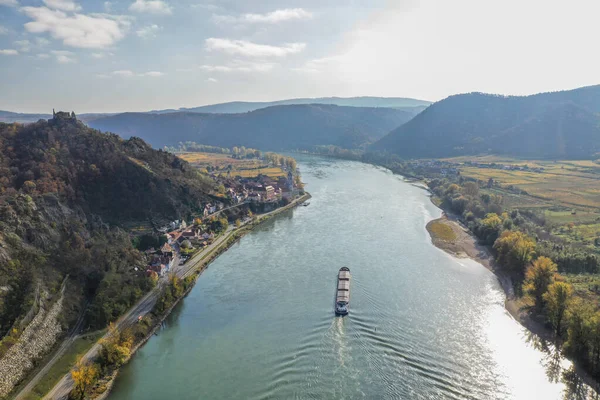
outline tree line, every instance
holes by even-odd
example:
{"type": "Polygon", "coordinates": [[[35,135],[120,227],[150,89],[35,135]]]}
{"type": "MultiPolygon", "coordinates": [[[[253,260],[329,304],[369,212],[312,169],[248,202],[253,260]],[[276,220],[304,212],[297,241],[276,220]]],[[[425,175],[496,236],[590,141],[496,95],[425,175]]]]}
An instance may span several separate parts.
{"type": "Polygon", "coordinates": [[[558,337],[564,341],[563,352],[574,359],[599,381],[600,377],[600,309],[588,300],[579,296],[563,274],[576,273],[599,273],[598,256],[592,253],[583,253],[578,249],[558,241],[550,235],[546,234],[537,220],[516,210],[509,212],[505,210],[502,196],[480,192],[480,186],[478,182],[461,179],[455,182],[445,179],[435,179],[429,182],[429,187],[436,196],[440,198],[442,208],[458,215],[483,245],[489,245],[494,255],[497,266],[512,277],[516,294],[522,297],[524,301],[530,308],[530,315],[548,325],[558,337]]]}

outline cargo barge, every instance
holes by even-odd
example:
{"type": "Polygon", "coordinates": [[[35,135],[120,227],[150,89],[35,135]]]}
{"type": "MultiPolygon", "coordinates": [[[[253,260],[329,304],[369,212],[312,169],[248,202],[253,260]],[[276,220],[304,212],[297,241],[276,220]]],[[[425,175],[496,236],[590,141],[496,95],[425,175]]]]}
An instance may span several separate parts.
{"type": "Polygon", "coordinates": [[[335,315],[347,315],[349,311],[350,287],[350,271],[348,267],[343,267],[339,269],[338,275],[336,292],[335,311],[335,315]]]}

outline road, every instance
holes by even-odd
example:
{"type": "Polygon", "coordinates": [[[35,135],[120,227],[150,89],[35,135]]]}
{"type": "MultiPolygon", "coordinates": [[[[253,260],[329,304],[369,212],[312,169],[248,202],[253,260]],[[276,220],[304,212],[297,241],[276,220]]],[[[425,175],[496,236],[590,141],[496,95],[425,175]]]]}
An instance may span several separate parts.
{"type": "MultiPolygon", "coordinates": [[[[176,274],[179,278],[185,278],[193,273],[220,248],[221,245],[227,241],[238,228],[230,225],[226,231],[202,251],[195,255],[183,265],[179,265],[179,255],[176,255],[171,272],[176,274]]],[[[157,300],[162,287],[168,283],[168,276],[162,276],[157,287],[148,293],[134,306],[125,314],[115,322],[115,326],[120,330],[124,329],[136,323],[139,316],[144,316],[152,310],[157,300]]],[[[60,380],[44,398],[50,400],[67,399],[69,393],[74,385],[69,372],[60,380]]],[[[291,208],[300,203],[306,200],[309,196],[303,196],[295,200],[288,205],[256,217],[263,218],[291,208]]],[[[97,343],[82,357],[82,361],[87,362],[95,359],[100,348],[99,342],[97,343]]],[[[248,220],[241,225],[243,226],[252,221],[248,220]]]]}
{"type": "MultiPolygon", "coordinates": [[[[157,287],[148,293],[134,306],[114,323],[120,331],[136,323],[139,316],[144,316],[152,310],[157,300],[162,287],[168,283],[168,276],[162,276],[157,287]]],[[[193,257],[185,265],[179,265],[179,257],[176,256],[173,263],[172,272],[181,278],[188,276],[198,268],[198,264],[207,258],[227,240],[233,232],[234,228],[230,226],[226,232],[215,240],[211,245],[207,246],[204,250],[193,257]]],[[[43,399],[66,399],[73,386],[73,382],[70,373],[64,376],[43,399]]],[[[83,362],[91,361],[97,357],[100,346],[97,342],[82,358],[83,362]]],[[[27,392],[21,391],[20,395],[24,396],[27,392]]]]}

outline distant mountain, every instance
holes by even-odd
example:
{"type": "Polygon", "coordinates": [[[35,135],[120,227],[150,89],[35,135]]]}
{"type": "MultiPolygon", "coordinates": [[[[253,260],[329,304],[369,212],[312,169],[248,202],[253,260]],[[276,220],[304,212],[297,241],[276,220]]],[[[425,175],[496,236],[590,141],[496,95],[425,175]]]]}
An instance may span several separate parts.
{"type": "Polygon", "coordinates": [[[501,96],[478,93],[455,95],[434,104],[408,122],[394,130],[370,147],[374,150],[387,151],[409,158],[430,157],[445,157],[486,153],[501,154],[523,157],[562,158],[582,158],[596,157],[600,149],[600,85],[567,91],[539,94],[528,96],[501,96]]]}
{"type": "MultiPolygon", "coordinates": [[[[0,122],[7,123],[12,123],[16,122],[21,123],[33,123],[38,121],[41,119],[47,120],[52,118],[52,114],[19,113],[7,111],[0,110],[0,122]]],[[[78,115],[78,119],[84,122],[88,122],[89,121],[100,117],[114,115],[110,113],[88,113],[84,114],[78,115]]]]}
{"type": "Polygon", "coordinates": [[[333,145],[345,148],[357,148],[371,143],[380,138],[392,129],[411,119],[413,114],[405,111],[387,108],[345,107],[332,105],[312,104],[269,107],[242,114],[204,114],[187,112],[162,114],[126,113],[97,119],[88,123],[91,127],[104,131],[114,132],[126,137],[133,136],[141,137],[156,147],[175,144],[186,141],[193,141],[204,144],[223,147],[242,146],[272,150],[309,149],[316,145],[333,145]]]}
{"type": "Polygon", "coordinates": [[[431,104],[432,102],[408,98],[398,98],[372,97],[364,96],[360,97],[343,98],[337,97],[313,98],[301,98],[267,102],[243,102],[239,101],[216,104],[190,108],[171,109],[150,111],[153,113],[192,112],[203,113],[244,113],[267,107],[282,105],[317,104],[323,104],[354,107],[377,107],[402,109],[416,114],[431,104]]]}

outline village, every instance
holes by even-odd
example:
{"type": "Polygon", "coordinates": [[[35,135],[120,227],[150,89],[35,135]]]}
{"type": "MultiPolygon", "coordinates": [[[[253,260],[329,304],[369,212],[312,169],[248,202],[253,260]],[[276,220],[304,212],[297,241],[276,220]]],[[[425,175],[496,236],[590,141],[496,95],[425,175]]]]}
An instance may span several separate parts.
{"type": "Polygon", "coordinates": [[[271,177],[260,174],[255,177],[234,177],[213,173],[212,177],[220,187],[220,191],[215,196],[215,200],[209,203],[204,204],[199,215],[195,216],[189,223],[184,220],[176,220],[158,229],[160,233],[159,247],[150,247],[144,251],[149,260],[146,270],[146,274],[155,278],[163,277],[183,265],[193,255],[211,245],[217,237],[231,228],[229,221],[231,216],[239,216],[235,220],[235,225],[239,226],[250,221],[254,213],[262,213],[272,211],[289,203],[303,193],[300,183],[298,184],[292,171],[288,171],[287,176],[271,177]]]}

